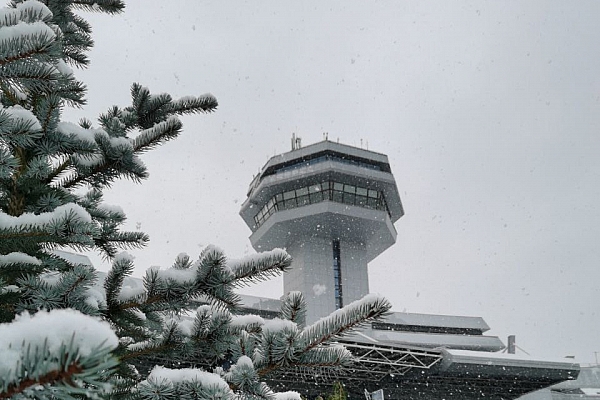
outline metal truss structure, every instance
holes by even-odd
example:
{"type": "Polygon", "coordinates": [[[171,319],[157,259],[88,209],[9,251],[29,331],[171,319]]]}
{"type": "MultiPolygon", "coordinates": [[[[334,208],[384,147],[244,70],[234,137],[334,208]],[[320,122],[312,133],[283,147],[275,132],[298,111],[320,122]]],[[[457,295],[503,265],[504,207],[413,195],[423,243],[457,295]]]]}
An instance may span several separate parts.
{"type": "Polygon", "coordinates": [[[353,342],[341,342],[356,358],[356,364],[351,368],[352,374],[360,374],[362,380],[379,381],[386,376],[403,375],[409,371],[416,369],[421,369],[428,370],[442,360],[443,357],[439,351],[395,347],[378,344],[369,344],[353,342]]]}
{"type": "Polygon", "coordinates": [[[367,343],[349,340],[342,340],[338,342],[344,345],[355,357],[355,362],[351,367],[319,368],[292,368],[270,375],[267,380],[274,389],[278,387],[297,390],[304,393],[321,393],[323,386],[328,388],[336,381],[344,382],[347,390],[354,393],[362,393],[366,388],[379,387],[383,380],[402,376],[410,372],[429,370],[441,361],[443,357],[441,352],[434,350],[382,345],[378,343],[367,343]]]}

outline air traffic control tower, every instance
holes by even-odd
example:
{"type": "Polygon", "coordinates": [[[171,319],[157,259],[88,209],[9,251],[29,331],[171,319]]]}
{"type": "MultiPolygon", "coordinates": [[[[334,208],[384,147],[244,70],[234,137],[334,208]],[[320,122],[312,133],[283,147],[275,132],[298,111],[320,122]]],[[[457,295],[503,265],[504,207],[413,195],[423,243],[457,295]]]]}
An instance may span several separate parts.
{"type": "Polygon", "coordinates": [[[250,239],[256,251],[264,251],[279,247],[286,249],[293,259],[292,270],[284,274],[284,292],[302,291],[307,302],[307,323],[310,323],[369,293],[367,264],[396,242],[397,234],[393,224],[404,214],[397,187],[386,155],[325,140],[305,147],[300,147],[298,139],[292,139],[292,151],[272,157],[253,180],[240,213],[252,232],[250,239]]]}
{"type": "MultiPolygon", "coordinates": [[[[240,213],[252,232],[249,240],[258,252],[284,247],[293,258],[291,271],[284,273],[284,293],[295,290],[302,291],[307,302],[307,324],[311,323],[345,305],[369,293],[367,264],[397,241],[394,224],[404,213],[387,155],[325,140],[305,147],[293,139],[292,151],[271,158],[252,181],[240,213]]],[[[506,348],[498,337],[483,335],[490,328],[481,317],[420,314],[393,311],[385,320],[373,323],[360,332],[339,340],[356,358],[352,367],[318,370],[287,370],[271,379],[273,389],[296,390],[311,399],[322,393],[320,388],[341,381],[353,397],[382,388],[387,399],[434,400],[444,399],[477,400],[483,399],[498,400],[515,399],[525,393],[578,377],[579,365],[568,361],[546,361],[496,353],[506,348]]],[[[262,297],[243,300],[245,310],[269,318],[277,317],[281,301],[262,297]]]]}

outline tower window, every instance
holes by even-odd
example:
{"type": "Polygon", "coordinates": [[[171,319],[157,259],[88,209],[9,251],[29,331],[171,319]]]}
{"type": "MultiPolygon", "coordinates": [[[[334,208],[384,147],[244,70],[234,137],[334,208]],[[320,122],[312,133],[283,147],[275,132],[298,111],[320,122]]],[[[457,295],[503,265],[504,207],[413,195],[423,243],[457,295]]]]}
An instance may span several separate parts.
{"type": "Polygon", "coordinates": [[[384,196],[383,192],[362,187],[331,181],[327,181],[308,186],[304,186],[291,190],[277,194],[270,199],[254,217],[256,225],[260,226],[275,212],[317,203],[324,201],[330,201],[382,211],[386,211],[390,215],[384,196]]]}

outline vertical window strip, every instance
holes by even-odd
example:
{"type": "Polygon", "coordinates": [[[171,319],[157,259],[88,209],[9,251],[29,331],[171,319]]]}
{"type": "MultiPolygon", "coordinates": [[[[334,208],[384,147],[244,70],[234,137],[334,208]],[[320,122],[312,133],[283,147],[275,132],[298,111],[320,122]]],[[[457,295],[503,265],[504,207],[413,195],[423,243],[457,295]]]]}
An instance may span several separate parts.
{"type": "Polygon", "coordinates": [[[336,308],[339,309],[343,307],[343,299],[342,280],[341,265],[341,261],[340,240],[333,240],[333,262],[334,282],[334,286],[335,300],[336,308]]]}

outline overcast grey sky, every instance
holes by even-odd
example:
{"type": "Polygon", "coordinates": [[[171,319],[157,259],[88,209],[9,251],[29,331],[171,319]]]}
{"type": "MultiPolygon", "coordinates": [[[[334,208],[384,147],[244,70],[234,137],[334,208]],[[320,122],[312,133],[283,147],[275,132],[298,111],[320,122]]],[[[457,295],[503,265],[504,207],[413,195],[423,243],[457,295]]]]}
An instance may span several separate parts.
{"type": "MultiPolygon", "coordinates": [[[[217,244],[234,258],[253,252],[248,239],[250,232],[238,214],[251,178],[272,154],[289,151],[291,133],[296,131],[306,145],[321,140],[324,130],[334,140],[388,154],[407,214],[396,223],[399,242],[370,264],[370,289],[389,298],[397,311],[482,316],[501,339],[516,333],[518,345],[534,356],[555,357],[575,355],[580,362],[595,362],[594,351],[600,351],[600,245],[600,156],[600,56],[600,3],[596,1],[428,1],[263,1],[259,2],[178,0],[167,2],[130,0],[125,14],[113,17],[88,15],[94,27],[96,44],[90,69],[79,73],[89,86],[89,104],[83,111],[66,111],[66,119],[93,118],[113,104],[128,105],[130,83],[139,81],[155,92],[170,92],[174,97],[212,92],[221,104],[213,115],[185,117],[183,136],[144,157],[152,177],[144,184],[120,183],[107,193],[107,203],[122,205],[129,217],[129,229],[140,227],[151,236],[150,247],[135,253],[138,276],[151,265],[169,266],[178,253],[187,252],[195,258],[204,244],[217,244]]],[[[279,298],[282,289],[280,279],[246,292],[279,298]]]]}

